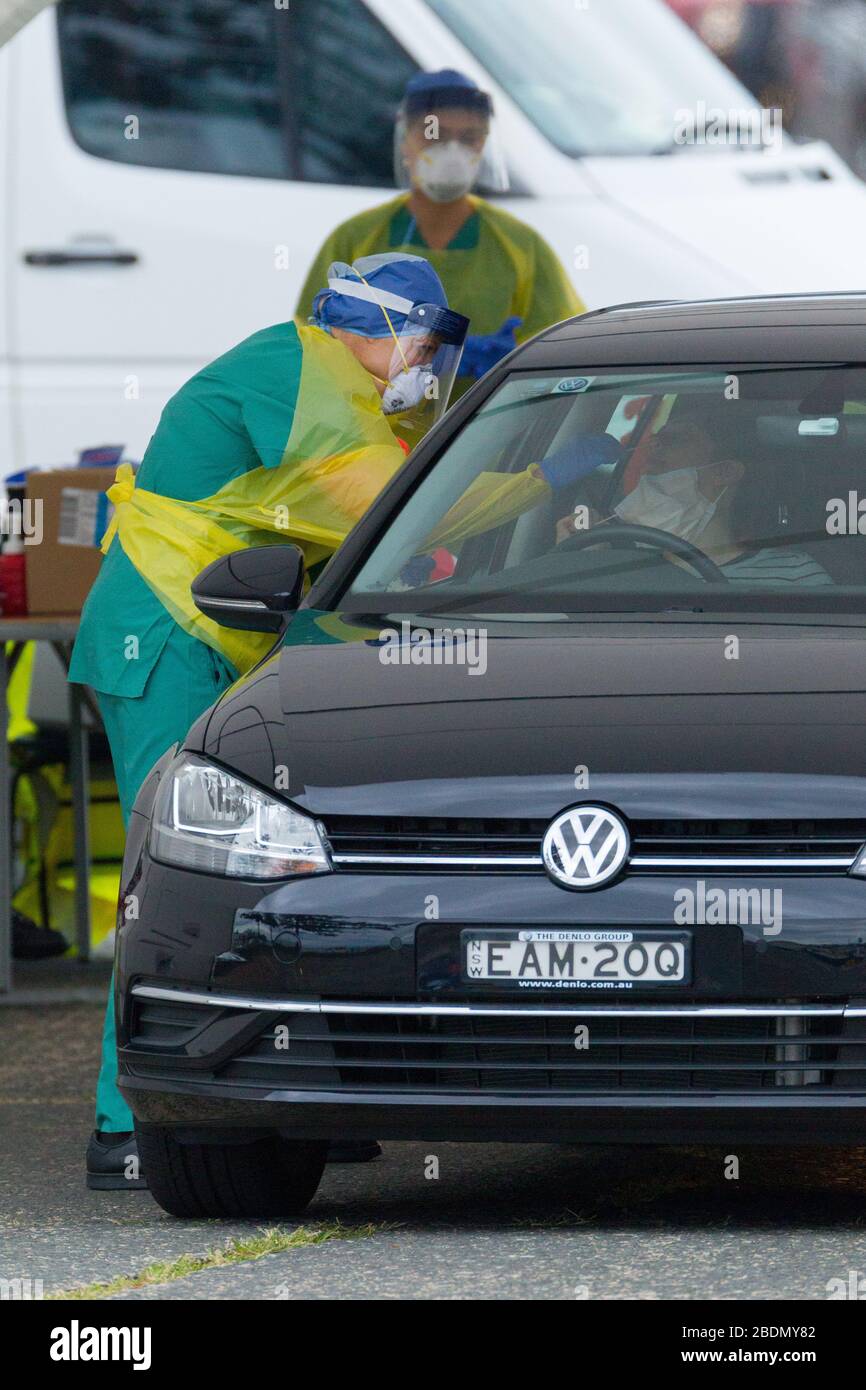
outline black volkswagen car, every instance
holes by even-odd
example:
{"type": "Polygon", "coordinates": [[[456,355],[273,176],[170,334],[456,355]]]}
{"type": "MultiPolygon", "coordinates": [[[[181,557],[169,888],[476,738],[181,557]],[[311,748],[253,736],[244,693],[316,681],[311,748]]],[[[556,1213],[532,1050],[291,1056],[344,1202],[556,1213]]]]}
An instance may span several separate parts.
{"type": "Polygon", "coordinates": [[[132,815],[122,888],[116,976],[120,1085],[135,1114],[143,1163],[156,1200],[176,1215],[293,1214],[314,1194],[329,1140],[865,1142],[866,1119],[866,295],[630,305],[564,322],[516,351],[460,401],[416,451],[303,599],[301,553],[286,545],[237,553],[208,568],[195,584],[198,606],[228,625],[274,632],[272,653],[218,701],[153,769],[132,815]]]}

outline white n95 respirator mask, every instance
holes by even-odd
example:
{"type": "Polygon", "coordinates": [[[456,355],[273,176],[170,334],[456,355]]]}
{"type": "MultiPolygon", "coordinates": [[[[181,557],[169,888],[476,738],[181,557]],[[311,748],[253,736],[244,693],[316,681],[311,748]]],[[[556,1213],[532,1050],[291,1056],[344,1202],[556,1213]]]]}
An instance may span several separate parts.
{"type": "Polygon", "coordinates": [[[467,194],[475,183],[482,160],[482,152],[475,152],[455,140],[444,144],[432,141],[429,149],[421,153],[416,159],[413,171],[415,184],[433,201],[439,203],[453,202],[467,194]]]}
{"type": "Polygon", "coordinates": [[[426,399],[434,399],[436,391],[436,379],[431,367],[424,365],[415,365],[404,370],[388,383],[382,395],[382,409],[385,414],[394,414],[406,411],[411,409],[426,399]]]}

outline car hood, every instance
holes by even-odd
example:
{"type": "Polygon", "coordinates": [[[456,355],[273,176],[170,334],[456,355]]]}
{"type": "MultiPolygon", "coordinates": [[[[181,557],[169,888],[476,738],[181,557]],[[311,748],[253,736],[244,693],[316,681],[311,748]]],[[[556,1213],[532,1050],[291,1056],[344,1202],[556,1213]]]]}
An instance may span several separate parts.
{"type": "MultiPolygon", "coordinates": [[[[866,190],[828,145],[817,143],[762,152],[685,150],[675,155],[654,158],[589,159],[582,162],[585,176],[598,193],[646,227],[668,238],[674,246],[686,247],[729,276],[725,293],[788,293],[849,290],[860,281],[862,227],[866,209],[866,190]]],[[[694,293],[687,284],[675,297],[694,293]]]]}
{"type": "Polygon", "coordinates": [[[534,636],[520,635],[520,623],[489,625],[482,669],[481,646],[455,646],[477,665],[412,664],[407,631],[385,652],[380,631],[361,628],[335,615],[306,610],[298,615],[281,650],[224,696],[200,730],[201,750],[261,785],[283,787],[296,804],[317,815],[544,816],[588,797],[613,802],[627,814],[647,816],[866,816],[866,646],[860,629],[742,625],[738,635],[722,625],[679,623],[533,625],[534,636]]]}

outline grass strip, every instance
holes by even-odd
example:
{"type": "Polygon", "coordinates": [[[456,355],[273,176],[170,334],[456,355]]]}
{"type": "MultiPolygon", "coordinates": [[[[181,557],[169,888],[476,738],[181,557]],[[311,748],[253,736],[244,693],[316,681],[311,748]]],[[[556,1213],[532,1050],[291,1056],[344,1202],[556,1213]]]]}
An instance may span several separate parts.
{"type": "Polygon", "coordinates": [[[200,1255],[184,1254],[172,1260],[155,1262],[135,1274],[118,1276],[105,1282],[95,1282],[45,1294],[46,1300],[84,1300],[101,1299],[151,1285],[166,1284],[198,1272],[258,1260],[264,1256],[300,1248],[320,1245],[335,1240],[352,1240],[365,1239],[393,1228],[393,1224],[365,1224],[351,1227],[337,1221],[331,1223],[298,1227],[289,1232],[279,1227],[266,1229],[247,1237],[234,1237],[200,1255]]]}

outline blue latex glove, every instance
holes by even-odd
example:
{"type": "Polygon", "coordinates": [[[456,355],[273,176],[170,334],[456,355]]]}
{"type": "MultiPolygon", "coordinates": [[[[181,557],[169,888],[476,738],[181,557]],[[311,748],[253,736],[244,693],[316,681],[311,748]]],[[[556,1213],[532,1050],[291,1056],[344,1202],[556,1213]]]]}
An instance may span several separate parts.
{"type": "Polygon", "coordinates": [[[414,557],[404,565],[400,572],[400,580],[405,584],[411,587],[420,587],[426,584],[430,578],[436,566],[436,561],[432,555],[420,555],[414,557]]]}
{"type": "Polygon", "coordinates": [[[524,321],[519,317],[512,317],[507,319],[495,333],[484,335],[468,335],[465,342],[459,370],[459,376],[479,379],[505,356],[516,347],[515,331],[524,321]]]}
{"type": "Polygon", "coordinates": [[[539,465],[539,471],[554,491],[569,486],[592,473],[600,465],[616,462],[623,453],[624,446],[612,436],[606,433],[601,435],[591,435],[576,439],[560,450],[543,460],[539,465]]]}

